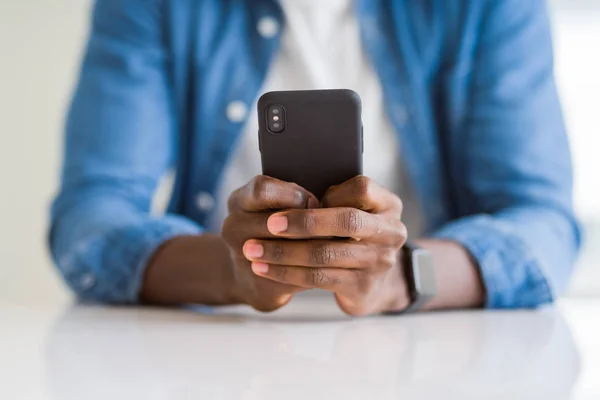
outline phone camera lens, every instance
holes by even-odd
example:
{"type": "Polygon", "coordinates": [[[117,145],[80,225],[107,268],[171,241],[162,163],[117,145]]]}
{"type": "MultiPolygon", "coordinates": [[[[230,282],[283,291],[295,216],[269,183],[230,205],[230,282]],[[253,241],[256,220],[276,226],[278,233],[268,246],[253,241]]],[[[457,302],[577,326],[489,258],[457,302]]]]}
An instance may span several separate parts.
{"type": "Polygon", "coordinates": [[[267,128],[270,132],[274,134],[278,134],[284,131],[286,126],[286,117],[285,110],[282,105],[278,104],[270,105],[266,112],[265,116],[266,118],[267,128]]]}

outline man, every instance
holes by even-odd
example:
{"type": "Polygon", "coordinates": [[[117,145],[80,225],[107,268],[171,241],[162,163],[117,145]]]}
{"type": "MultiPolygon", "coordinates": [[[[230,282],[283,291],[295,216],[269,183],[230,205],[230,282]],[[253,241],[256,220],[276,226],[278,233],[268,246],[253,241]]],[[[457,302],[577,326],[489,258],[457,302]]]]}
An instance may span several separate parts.
{"type": "Polygon", "coordinates": [[[341,309],[352,315],[402,311],[414,303],[410,278],[407,274],[406,235],[432,256],[438,292],[420,310],[477,307],[505,308],[534,307],[554,300],[565,288],[579,244],[579,230],[572,211],[570,156],[554,80],[551,41],[543,0],[434,1],[296,0],[225,1],[213,0],[143,1],[97,0],[91,34],[68,121],[63,182],[52,212],[51,248],[59,270],[80,298],[114,303],[207,304],[247,304],[264,311],[279,309],[300,291],[317,288],[333,292],[341,309]],[[269,90],[348,88],[360,93],[364,105],[365,175],[335,186],[321,199],[294,184],[260,176],[256,116],[250,110],[260,94],[269,90]],[[177,171],[174,191],[167,215],[150,215],[150,203],[160,178],[172,167],[177,171]]]}

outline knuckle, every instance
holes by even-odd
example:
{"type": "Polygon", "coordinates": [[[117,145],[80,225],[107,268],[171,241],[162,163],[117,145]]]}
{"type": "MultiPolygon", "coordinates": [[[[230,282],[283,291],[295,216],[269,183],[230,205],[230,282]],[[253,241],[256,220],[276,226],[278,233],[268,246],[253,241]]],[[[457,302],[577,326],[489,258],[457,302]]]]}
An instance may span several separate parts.
{"type": "Polygon", "coordinates": [[[354,235],[362,229],[364,222],[361,215],[360,211],[356,209],[347,209],[342,212],[338,214],[338,219],[337,223],[339,228],[342,232],[346,232],[350,236],[354,235]]]}
{"type": "Polygon", "coordinates": [[[237,189],[230,195],[227,202],[227,206],[228,212],[232,212],[238,208],[240,192],[240,189],[237,189]]]}
{"type": "Polygon", "coordinates": [[[311,247],[310,254],[310,260],[313,264],[320,265],[330,265],[335,261],[336,257],[336,253],[334,249],[330,245],[326,244],[316,244],[311,247]]]}
{"type": "Polygon", "coordinates": [[[305,212],[303,217],[302,220],[302,228],[306,233],[311,234],[311,235],[315,233],[318,227],[318,219],[314,212],[305,212]]]}
{"type": "Polygon", "coordinates": [[[408,234],[407,229],[405,225],[400,219],[394,218],[386,218],[381,222],[385,227],[384,232],[386,233],[384,237],[382,237],[383,241],[392,246],[397,247],[401,247],[404,243],[406,239],[408,234]]]}
{"type": "Polygon", "coordinates": [[[402,215],[404,206],[403,202],[398,196],[394,196],[394,199],[395,207],[397,210],[400,216],[402,215]]]}
{"type": "Polygon", "coordinates": [[[289,270],[289,268],[285,266],[279,266],[275,268],[274,269],[274,274],[279,281],[287,281],[288,274],[289,270]]]}
{"type": "Polygon", "coordinates": [[[329,279],[329,285],[332,286],[337,286],[341,284],[342,284],[342,279],[336,276],[330,276],[329,279]]]}
{"type": "Polygon", "coordinates": [[[324,270],[317,268],[315,269],[311,269],[307,270],[307,283],[311,286],[320,287],[328,284],[333,282],[332,277],[328,276],[324,270]]]}
{"type": "Polygon", "coordinates": [[[378,265],[379,269],[388,270],[394,267],[397,263],[398,256],[395,251],[387,250],[389,251],[383,251],[379,253],[378,265]]]}
{"type": "Polygon", "coordinates": [[[401,221],[395,219],[394,224],[394,230],[396,239],[398,239],[397,241],[400,246],[404,244],[404,242],[408,236],[408,233],[406,225],[401,221]]]}
{"type": "Polygon", "coordinates": [[[305,191],[298,185],[294,183],[290,185],[290,191],[291,189],[294,197],[293,205],[294,204],[297,206],[301,207],[307,204],[308,201],[308,197],[305,191]]]}
{"type": "Polygon", "coordinates": [[[331,206],[331,201],[334,194],[338,191],[339,191],[340,185],[333,185],[327,189],[321,200],[322,204],[325,208],[327,208],[331,206]]]}
{"type": "Polygon", "coordinates": [[[367,198],[371,195],[372,189],[372,183],[371,179],[365,176],[357,176],[354,180],[354,190],[355,194],[361,198],[367,198]]]}
{"type": "Polygon", "coordinates": [[[254,177],[251,182],[250,187],[250,193],[249,193],[253,200],[259,201],[265,197],[269,190],[270,182],[268,177],[262,175],[254,177]]]}
{"type": "Polygon", "coordinates": [[[284,247],[281,243],[273,243],[269,245],[269,254],[271,259],[275,262],[281,262],[285,259],[286,255],[286,251],[284,247]]]}
{"type": "Polygon", "coordinates": [[[403,223],[401,223],[400,230],[400,235],[403,240],[403,244],[405,242],[408,237],[408,231],[406,225],[403,223]]]}

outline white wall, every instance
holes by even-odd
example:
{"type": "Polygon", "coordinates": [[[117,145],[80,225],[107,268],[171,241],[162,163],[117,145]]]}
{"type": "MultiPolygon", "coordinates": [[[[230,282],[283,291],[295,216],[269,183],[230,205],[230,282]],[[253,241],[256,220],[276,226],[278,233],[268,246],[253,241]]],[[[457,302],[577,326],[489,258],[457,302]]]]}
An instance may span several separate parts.
{"type": "Polygon", "coordinates": [[[76,0],[0,0],[0,180],[1,184],[0,203],[0,299],[47,301],[52,298],[66,298],[66,291],[51,267],[45,248],[45,235],[49,202],[56,187],[60,156],[63,115],[77,68],[77,62],[87,29],[89,1],[76,0]]]}
{"type": "Polygon", "coordinates": [[[584,226],[585,241],[578,268],[571,284],[570,294],[585,295],[600,295],[600,102],[598,98],[600,91],[600,2],[596,0],[552,0],[556,58],[557,80],[562,100],[572,148],[575,176],[575,188],[574,193],[576,210],[584,226]]]}
{"type": "Polygon", "coordinates": [[[575,190],[576,205],[581,218],[600,220],[600,160],[600,102],[597,97],[600,92],[600,2],[564,0],[555,4],[555,37],[557,80],[560,89],[574,156],[574,166],[576,175],[575,190]]]}
{"type": "MultiPolygon", "coordinates": [[[[45,302],[56,299],[65,299],[68,295],[49,262],[45,247],[45,236],[49,202],[56,187],[60,160],[63,117],[78,66],[79,55],[86,33],[90,0],[0,0],[0,186],[0,300],[45,302]]],[[[600,1],[554,0],[554,7],[561,12],[556,15],[556,31],[559,79],[572,136],[577,177],[576,199],[578,209],[588,223],[600,227],[600,179],[596,176],[600,170],[599,102],[597,98],[600,92],[600,1]]],[[[600,247],[600,235],[592,232],[588,249],[582,260],[582,267],[575,281],[575,291],[582,293],[600,293],[600,254],[593,254],[593,247],[600,247]]]]}

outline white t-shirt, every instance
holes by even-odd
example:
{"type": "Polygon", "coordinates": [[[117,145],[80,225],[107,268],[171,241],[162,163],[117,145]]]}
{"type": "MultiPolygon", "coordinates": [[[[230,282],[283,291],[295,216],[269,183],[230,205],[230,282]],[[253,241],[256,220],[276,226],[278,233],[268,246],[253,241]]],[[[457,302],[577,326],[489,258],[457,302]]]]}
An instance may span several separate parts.
{"type": "MultiPolygon", "coordinates": [[[[285,16],[285,28],[282,34],[279,51],[267,74],[262,91],[348,88],[356,91],[361,97],[363,109],[364,144],[363,165],[364,174],[401,197],[404,203],[403,219],[408,228],[411,237],[417,237],[421,232],[421,219],[418,205],[403,174],[396,134],[385,111],[381,85],[362,46],[353,0],[279,0],[285,16]]],[[[215,209],[208,227],[211,231],[220,231],[223,221],[227,214],[227,199],[232,191],[246,184],[253,177],[262,173],[257,131],[258,123],[256,113],[251,112],[237,146],[225,171],[217,192],[215,209]]]]}

